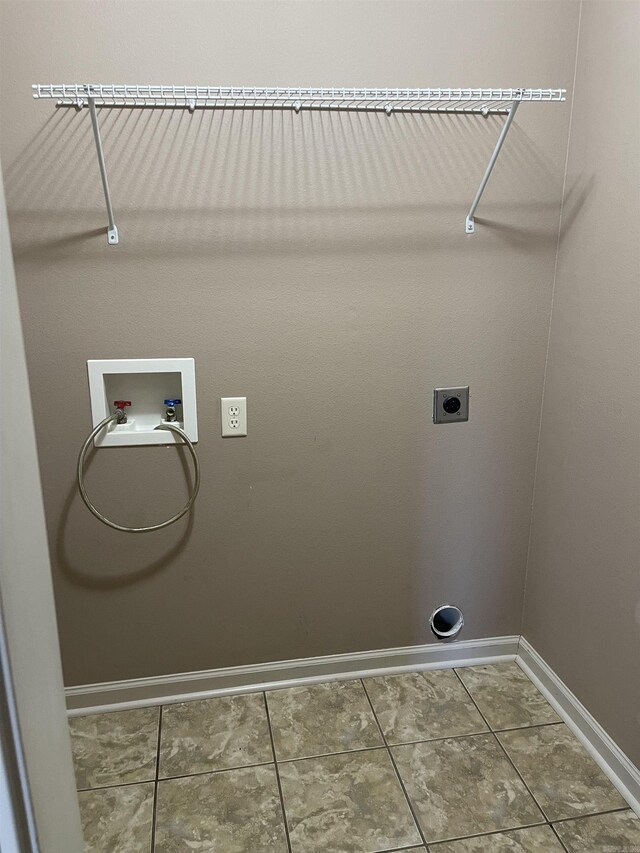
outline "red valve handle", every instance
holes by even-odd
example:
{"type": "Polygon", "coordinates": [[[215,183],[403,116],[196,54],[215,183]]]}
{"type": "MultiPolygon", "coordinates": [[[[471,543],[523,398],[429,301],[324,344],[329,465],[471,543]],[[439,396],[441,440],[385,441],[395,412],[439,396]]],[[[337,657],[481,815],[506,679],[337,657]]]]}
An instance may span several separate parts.
{"type": "Polygon", "coordinates": [[[124,410],[126,408],[124,407],[129,407],[132,405],[131,401],[116,400],[115,402],[114,400],[114,406],[120,410],[124,410]]]}

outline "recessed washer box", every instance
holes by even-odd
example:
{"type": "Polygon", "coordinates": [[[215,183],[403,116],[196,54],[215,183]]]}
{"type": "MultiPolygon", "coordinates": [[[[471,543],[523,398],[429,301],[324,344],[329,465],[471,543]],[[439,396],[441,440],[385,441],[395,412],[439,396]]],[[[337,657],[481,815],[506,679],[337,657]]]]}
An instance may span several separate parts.
{"type": "Polygon", "coordinates": [[[171,358],[167,359],[124,359],[90,360],[87,363],[93,427],[114,411],[114,400],[130,400],[132,405],[126,409],[127,423],[118,425],[114,422],[97,436],[94,442],[96,447],[169,444],[182,443],[178,437],[166,430],[155,430],[156,426],[166,421],[164,399],[180,399],[183,403],[176,407],[178,419],[175,423],[184,430],[192,442],[198,441],[195,375],[195,362],[193,358],[171,358]]]}

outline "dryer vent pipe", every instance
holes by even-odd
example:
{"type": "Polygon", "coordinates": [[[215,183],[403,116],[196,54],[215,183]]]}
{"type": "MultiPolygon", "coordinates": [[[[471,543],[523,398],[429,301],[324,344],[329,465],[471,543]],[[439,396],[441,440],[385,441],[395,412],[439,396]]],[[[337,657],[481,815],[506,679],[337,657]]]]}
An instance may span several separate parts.
{"type": "Polygon", "coordinates": [[[462,611],[457,607],[449,604],[439,606],[432,614],[430,618],[430,625],[435,636],[444,641],[454,639],[460,632],[464,623],[462,611]]]}

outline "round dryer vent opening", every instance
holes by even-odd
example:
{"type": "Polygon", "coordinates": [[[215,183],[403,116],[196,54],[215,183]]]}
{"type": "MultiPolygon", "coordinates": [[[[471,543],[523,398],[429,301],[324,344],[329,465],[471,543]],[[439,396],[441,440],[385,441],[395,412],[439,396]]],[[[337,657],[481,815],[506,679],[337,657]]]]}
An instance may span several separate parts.
{"type": "Polygon", "coordinates": [[[433,632],[439,639],[446,640],[452,639],[458,635],[463,627],[464,621],[462,612],[458,607],[446,604],[439,606],[432,614],[430,618],[430,626],[433,632]]]}

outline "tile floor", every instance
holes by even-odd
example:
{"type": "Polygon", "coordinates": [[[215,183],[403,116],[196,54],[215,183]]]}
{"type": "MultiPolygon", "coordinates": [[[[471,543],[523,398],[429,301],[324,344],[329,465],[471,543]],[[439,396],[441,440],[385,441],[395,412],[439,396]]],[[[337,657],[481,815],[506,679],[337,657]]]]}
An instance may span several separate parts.
{"type": "Polygon", "coordinates": [[[424,853],[640,853],[640,821],[515,663],[452,669],[337,682],[72,718],[70,724],[87,853],[349,853],[408,851],[424,853]]]}

